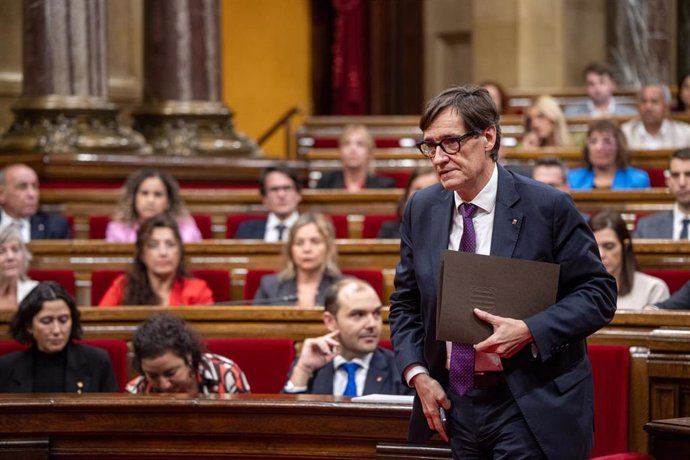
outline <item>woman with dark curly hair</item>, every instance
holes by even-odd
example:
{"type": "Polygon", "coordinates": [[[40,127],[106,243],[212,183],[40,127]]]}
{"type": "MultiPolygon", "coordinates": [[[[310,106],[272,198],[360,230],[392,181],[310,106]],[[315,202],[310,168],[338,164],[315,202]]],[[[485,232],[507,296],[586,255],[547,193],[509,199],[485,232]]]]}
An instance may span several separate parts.
{"type": "Polygon", "coordinates": [[[119,390],[108,354],[103,350],[88,345],[75,343],[74,340],[80,338],[82,332],[79,312],[74,301],[61,285],[55,282],[41,282],[22,301],[10,322],[10,335],[19,342],[32,344],[28,349],[7,354],[0,358],[0,392],[19,393],[58,392],[115,392],[119,390]]]}
{"type": "Polygon", "coordinates": [[[136,251],[133,264],[129,272],[116,278],[99,303],[99,306],[142,305],[170,306],[205,305],[214,303],[212,292],[205,281],[191,276],[186,272],[184,265],[184,247],[175,220],[164,214],[151,218],[143,223],[137,234],[136,251]]]}
{"type": "Polygon", "coordinates": [[[202,353],[200,339],[185,320],[171,314],[163,313],[149,318],[137,328],[132,341],[134,350],[134,366],[142,374],[127,384],[127,391],[137,394],[160,393],[182,393],[194,396],[201,394],[228,394],[249,392],[250,388],[245,375],[233,361],[222,356],[209,353],[202,353]]]}
{"type": "Polygon", "coordinates": [[[193,242],[203,240],[201,234],[194,220],[189,214],[181,197],[178,184],[173,177],[163,171],[152,169],[142,169],[129,175],[125,183],[123,193],[119,201],[117,209],[106,230],[106,240],[110,242],[135,242],[138,227],[147,219],[165,213],[173,216],[177,223],[181,237],[183,242],[193,242]]]}

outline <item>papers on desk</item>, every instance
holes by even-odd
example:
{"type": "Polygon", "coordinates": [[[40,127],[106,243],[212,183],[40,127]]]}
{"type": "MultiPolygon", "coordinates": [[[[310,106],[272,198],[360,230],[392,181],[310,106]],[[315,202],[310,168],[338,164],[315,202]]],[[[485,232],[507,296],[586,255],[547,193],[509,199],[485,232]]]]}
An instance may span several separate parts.
{"type": "Polygon", "coordinates": [[[399,395],[377,394],[369,394],[369,395],[354,397],[350,400],[353,402],[383,403],[407,404],[412,405],[414,396],[410,395],[399,395]]]}
{"type": "Polygon", "coordinates": [[[477,344],[494,333],[491,325],[478,319],[472,309],[477,308],[498,316],[516,319],[524,319],[545,309],[555,303],[557,295],[560,265],[537,261],[509,258],[446,250],[443,255],[441,271],[441,286],[438,298],[437,311],[437,339],[469,344],[477,344]]]}

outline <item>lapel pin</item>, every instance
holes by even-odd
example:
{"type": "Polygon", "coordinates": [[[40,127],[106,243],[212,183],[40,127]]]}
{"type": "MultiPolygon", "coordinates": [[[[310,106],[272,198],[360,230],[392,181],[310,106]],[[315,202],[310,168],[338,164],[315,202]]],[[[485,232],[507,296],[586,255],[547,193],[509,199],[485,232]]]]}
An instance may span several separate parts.
{"type": "Polygon", "coordinates": [[[516,225],[518,222],[518,220],[516,219],[512,219],[512,225],[516,225]]]}
{"type": "Polygon", "coordinates": [[[377,376],[376,381],[378,383],[380,383],[383,379],[383,377],[381,376],[377,376]]]}
{"type": "Polygon", "coordinates": [[[82,394],[84,385],[83,382],[79,381],[77,383],[77,394],[82,394]]]}

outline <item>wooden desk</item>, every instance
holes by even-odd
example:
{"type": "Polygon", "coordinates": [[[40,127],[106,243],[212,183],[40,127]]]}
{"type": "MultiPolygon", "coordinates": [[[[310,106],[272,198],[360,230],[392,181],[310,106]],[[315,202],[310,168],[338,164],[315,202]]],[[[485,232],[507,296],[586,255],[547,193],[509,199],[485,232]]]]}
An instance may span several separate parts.
{"type": "Polygon", "coordinates": [[[669,460],[686,459],[690,458],[690,418],[678,418],[676,419],[656,420],[645,425],[645,430],[650,434],[650,454],[657,460],[669,460]]]}
{"type": "Polygon", "coordinates": [[[375,459],[378,443],[405,443],[410,406],[398,404],[375,404],[353,403],[342,397],[301,395],[238,395],[225,397],[193,398],[177,395],[143,396],[90,394],[86,395],[0,395],[0,458],[8,458],[11,451],[14,458],[23,458],[29,447],[43,456],[33,458],[97,458],[101,459],[128,458],[237,458],[270,459],[281,458],[300,459],[314,458],[375,459]],[[18,447],[10,451],[8,440],[15,440],[15,446],[23,444],[26,451],[18,447]]]}

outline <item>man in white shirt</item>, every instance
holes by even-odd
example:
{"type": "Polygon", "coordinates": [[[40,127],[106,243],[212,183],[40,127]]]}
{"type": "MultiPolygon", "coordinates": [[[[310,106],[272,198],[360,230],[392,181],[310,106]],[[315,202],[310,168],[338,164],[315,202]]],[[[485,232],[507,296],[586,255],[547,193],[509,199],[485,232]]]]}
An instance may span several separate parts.
{"type": "Polygon", "coordinates": [[[676,199],[672,210],[660,212],[641,218],[637,224],[634,234],[635,238],[658,239],[690,240],[690,147],[672,152],[669,167],[665,172],[667,186],[676,199]]]}
{"type": "Polygon", "coordinates": [[[0,215],[0,229],[10,225],[14,226],[22,236],[22,240],[26,243],[32,240],[43,239],[71,239],[71,229],[66,219],[56,213],[47,213],[39,211],[39,203],[40,195],[38,178],[34,170],[23,164],[11,164],[0,170],[0,204],[2,208],[0,215]]]}
{"type": "Polygon", "coordinates": [[[566,106],[564,112],[565,116],[590,116],[594,118],[608,118],[614,116],[636,115],[636,110],[632,107],[617,103],[613,94],[616,88],[616,82],[613,74],[613,70],[607,65],[599,63],[594,63],[587,66],[583,72],[586,84],[586,88],[590,99],[585,102],[566,106]]]}
{"type": "Polygon", "coordinates": [[[266,219],[249,220],[241,223],[238,228],[235,237],[239,239],[262,239],[268,242],[286,241],[290,230],[299,217],[298,206],[301,201],[301,185],[295,171],[287,166],[279,164],[267,168],[262,172],[260,190],[264,206],[268,209],[269,213],[266,219]]]}
{"type": "Polygon", "coordinates": [[[366,394],[411,394],[411,390],[402,383],[400,373],[395,366],[393,354],[390,350],[378,346],[382,325],[381,312],[382,306],[376,291],[366,282],[357,278],[344,278],[330,287],[325,295],[323,321],[330,332],[322,336],[305,340],[299,357],[292,369],[284,389],[286,393],[330,394],[334,395],[359,396],[366,394]]]}
{"type": "Polygon", "coordinates": [[[647,84],[642,87],[638,94],[638,103],[639,117],[624,123],[621,128],[625,135],[630,149],[650,150],[663,149],[679,149],[690,147],[690,124],[673,120],[668,117],[670,111],[671,95],[669,88],[663,84],[647,84]]]}

